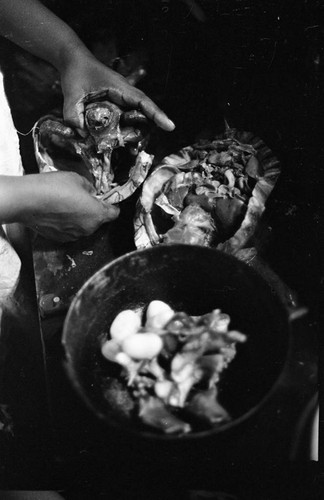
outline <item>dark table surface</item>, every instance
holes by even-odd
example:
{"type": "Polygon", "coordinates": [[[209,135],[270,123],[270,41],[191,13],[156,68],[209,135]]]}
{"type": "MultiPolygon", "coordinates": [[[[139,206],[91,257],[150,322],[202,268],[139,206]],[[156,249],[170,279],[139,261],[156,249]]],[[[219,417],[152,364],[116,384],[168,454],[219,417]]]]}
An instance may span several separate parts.
{"type": "MultiPolygon", "coordinates": [[[[93,236],[72,244],[58,245],[37,238],[32,244],[32,257],[24,252],[22,280],[16,294],[18,312],[5,316],[6,333],[2,340],[5,350],[2,384],[3,402],[7,403],[14,423],[14,434],[1,435],[1,442],[6,452],[6,460],[2,466],[4,482],[9,487],[32,489],[62,488],[73,498],[96,498],[89,496],[110,490],[116,498],[149,498],[148,494],[138,493],[141,484],[149,483],[152,498],[162,498],[161,483],[170,488],[164,498],[171,498],[175,485],[187,489],[221,489],[243,498],[263,498],[261,484],[269,498],[280,498],[276,484],[281,483],[285,498],[305,498],[304,480],[309,480],[308,491],[313,495],[313,468],[309,469],[307,445],[302,439],[295,450],[300,418],[308,403],[314,406],[314,396],[317,390],[317,360],[320,344],[318,338],[322,279],[321,175],[323,171],[323,69],[321,63],[323,51],[323,36],[318,20],[322,10],[320,2],[256,2],[235,0],[230,2],[198,2],[210,20],[202,25],[187,9],[185,2],[176,2],[176,8],[169,2],[141,2],[144,18],[131,10],[127,14],[135,21],[124,42],[130,46],[143,37],[150,50],[149,73],[142,86],[169,114],[178,126],[172,136],[156,131],[150,146],[157,159],[190,143],[204,129],[220,128],[224,116],[234,126],[242,130],[250,130],[261,137],[280,159],[283,171],[267,205],[258,237],[260,271],[264,272],[263,261],[278,276],[277,285],[293,292],[300,304],[308,309],[308,314],[295,322],[293,332],[295,354],[292,379],[283,383],[277,395],[245,430],[243,438],[235,438],[230,446],[223,442],[224,458],[222,463],[206,460],[201,466],[192,456],[179,465],[176,454],[165,455],[165,462],[178,465],[174,469],[162,466],[163,456],[152,463],[152,449],[144,449],[139,460],[135,443],[128,442],[118,435],[103,438],[104,431],[83,406],[70,387],[63,370],[60,338],[67,307],[76,292],[93,272],[115,257],[134,249],[132,219],[136,196],[123,203],[119,220],[103,227],[93,236]],[[288,460],[294,455],[296,460],[291,464],[288,460]]],[[[20,130],[27,130],[45,109],[40,97],[26,117],[12,99],[11,104],[20,130]]],[[[32,163],[29,138],[22,138],[22,150],[27,162],[32,163]]],[[[19,91],[19,76],[8,97],[19,91]]]]}

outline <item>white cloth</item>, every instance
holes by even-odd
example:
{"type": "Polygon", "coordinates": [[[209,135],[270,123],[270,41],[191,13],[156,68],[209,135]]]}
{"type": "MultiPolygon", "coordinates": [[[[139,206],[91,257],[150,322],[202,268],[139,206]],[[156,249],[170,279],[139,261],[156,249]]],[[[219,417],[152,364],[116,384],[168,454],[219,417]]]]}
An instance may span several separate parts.
{"type": "MultiPolygon", "coordinates": [[[[5,93],[3,82],[3,75],[0,70],[0,175],[23,175],[23,169],[19,145],[19,139],[13,121],[9,105],[5,93]]],[[[0,226],[0,318],[1,316],[1,307],[14,291],[18,282],[21,265],[20,260],[16,252],[8,240],[6,226],[0,226]]]]}

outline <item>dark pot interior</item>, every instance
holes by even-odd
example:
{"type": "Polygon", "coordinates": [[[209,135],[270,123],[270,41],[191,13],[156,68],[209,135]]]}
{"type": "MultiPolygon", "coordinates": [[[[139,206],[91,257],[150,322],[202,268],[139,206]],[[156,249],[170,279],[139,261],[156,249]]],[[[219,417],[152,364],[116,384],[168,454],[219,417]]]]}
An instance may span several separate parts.
{"type": "MultiPolygon", "coordinates": [[[[209,248],[182,245],[160,246],[130,253],[106,265],[89,279],[80,290],[72,303],[64,325],[63,339],[68,373],[73,384],[83,399],[99,418],[103,419],[107,424],[155,438],[161,437],[153,431],[139,427],[127,410],[126,395],[118,377],[119,368],[103,359],[100,350],[102,337],[106,335],[115,316],[123,309],[145,307],[151,300],[158,299],[167,302],[176,310],[195,315],[207,313],[216,308],[220,308],[231,316],[231,327],[245,333],[248,338],[247,342],[238,346],[237,356],[222,376],[219,400],[232,416],[232,422],[207,433],[216,433],[245,421],[274,390],[287,358],[289,333],[287,313],[266,282],[252,269],[235,258],[209,248]]],[[[206,431],[189,435],[187,439],[204,435],[206,431]]]]}

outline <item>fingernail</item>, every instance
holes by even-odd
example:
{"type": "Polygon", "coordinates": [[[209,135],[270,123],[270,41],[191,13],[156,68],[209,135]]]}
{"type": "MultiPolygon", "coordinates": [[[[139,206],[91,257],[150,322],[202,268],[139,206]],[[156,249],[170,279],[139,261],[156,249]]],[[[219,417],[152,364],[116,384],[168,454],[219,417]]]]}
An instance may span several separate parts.
{"type": "Polygon", "coordinates": [[[173,121],[169,119],[167,120],[168,128],[169,128],[173,130],[175,127],[175,125],[173,121]]]}

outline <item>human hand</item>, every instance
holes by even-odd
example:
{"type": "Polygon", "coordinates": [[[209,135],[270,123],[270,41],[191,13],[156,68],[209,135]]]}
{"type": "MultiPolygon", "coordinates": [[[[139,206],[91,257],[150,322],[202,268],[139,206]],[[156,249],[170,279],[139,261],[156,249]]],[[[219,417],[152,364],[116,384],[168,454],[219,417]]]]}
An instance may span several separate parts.
{"type": "Polygon", "coordinates": [[[111,221],[117,218],[119,214],[119,207],[97,199],[94,188],[85,178],[73,172],[50,172],[46,173],[27,175],[22,178],[24,182],[20,200],[21,210],[19,221],[30,227],[46,238],[62,242],[76,240],[83,236],[88,236],[98,229],[101,224],[111,221]]]}
{"type": "Polygon", "coordinates": [[[84,123],[84,101],[87,95],[105,92],[109,100],[116,104],[127,108],[140,110],[150,119],[165,130],[172,131],[175,126],[161,110],[143,92],[129,84],[126,79],[97,60],[71,28],[38,0],[10,0],[0,0],[0,34],[6,36],[26,50],[50,63],[60,72],[62,89],[64,96],[64,119],[71,125],[82,130],[84,123]]]}
{"type": "Polygon", "coordinates": [[[171,131],[176,127],[173,123],[157,105],[139,89],[130,85],[125,78],[98,61],[91,53],[82,52],[81,56],[69,60],[69,61],[61,71],[61,82],[64,98],[64,106],[63,113],[65,121],[72,126],[79,129],[83,129],[84,125],[84,109],[85,103],[89,95],[97,96],[104,95],[111,101],[116,104],[129,109],[137,109],[143,112],[147,117],[155,122],[158,126],[167,131],[171,131]]]}

